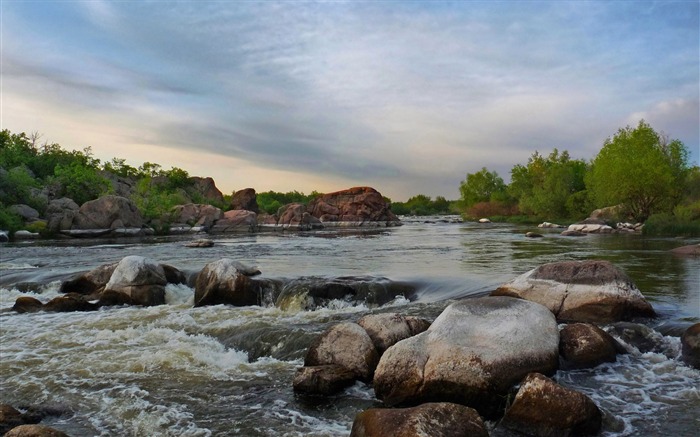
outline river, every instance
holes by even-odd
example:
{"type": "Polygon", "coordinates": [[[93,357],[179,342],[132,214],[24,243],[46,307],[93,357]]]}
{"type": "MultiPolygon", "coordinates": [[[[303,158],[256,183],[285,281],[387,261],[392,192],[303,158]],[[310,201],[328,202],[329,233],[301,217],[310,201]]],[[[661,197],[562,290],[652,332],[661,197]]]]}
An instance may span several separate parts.
{"type": "Polygon", "coordinates": [[[454,223],[434,218],[408,221],[402,227],[363,232],[268,233],[216,236],[213,248],[184,248],[187,237],[166,237],[135,241],[64,240],[3,244],[0,249],[0,402],[20,407],[36,407],[48,413],[43,423],[75,436],[348,436],[355,414],[377,404],[371,387],[360,383],[329,399],[311,399],[293,394],[292,379],[311,341],[331,324],[356,320],[367,313],[392,311],[434,319],[452,300],[485,295],[502,283],[541,264],[556,260],[606,259],[626,271],[660,315],[645,323],[653,329],[654,351],[642,352],[627,343],[629,353],[594,369],[556,372],[555,381],[588,394],[604,410],[604,436],[662,435],[691,436],[700,428],[700,372],[678,362],[680,333],[691,324],[700,322],[700,258],[681,258],[667,251],[681,245],[697,243],[698,239],[647,238],[637,235],[592,235],[576,238],[559,236],[558,231],[543,231],[544,239],[524,238],[530,227],[500,224],[454,223]],[[241,307],[217,306],[193,308],[193,290],[185,285],[167,285],[165,305],[154,307],[111,307],[94,312],[16,314],[10,310],[16,298],[24,294],[12,285],[21,281],[45,284],[29,294],[45,302],[58,295],[59,282],[77,272],[117,261],[128,255],[141,255],[192,273],[219,258],[230,258],[259,268],[268,278],[367,276],[409,282],[417,288],[410,300],[400,296],[378,309],[362,302],[333,301],[311,311],[292,306],[241,307]]]}

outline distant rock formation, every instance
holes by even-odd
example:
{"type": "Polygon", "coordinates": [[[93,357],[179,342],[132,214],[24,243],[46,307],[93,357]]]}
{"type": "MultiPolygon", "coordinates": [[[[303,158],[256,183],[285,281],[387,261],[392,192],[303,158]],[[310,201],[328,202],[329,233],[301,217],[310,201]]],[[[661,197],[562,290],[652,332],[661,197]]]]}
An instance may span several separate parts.
{"type": "Polygon", "coordinates": [[[318,219],[326,226],[396,226],[402,224],[397,216],[390,210],[389,205],[378,191],[370,187],[356,187],[323,195],[311,201],[306,208],[310,215],[318,219]]]}
{"type": "Polygon", "coordinates": [[[257,203],[257,199],[256,192],[253,188],[245,188],[234,193],[231,202],[231,210],[246,210],[254,212],[259,214],[259,207],[257,203]]]}

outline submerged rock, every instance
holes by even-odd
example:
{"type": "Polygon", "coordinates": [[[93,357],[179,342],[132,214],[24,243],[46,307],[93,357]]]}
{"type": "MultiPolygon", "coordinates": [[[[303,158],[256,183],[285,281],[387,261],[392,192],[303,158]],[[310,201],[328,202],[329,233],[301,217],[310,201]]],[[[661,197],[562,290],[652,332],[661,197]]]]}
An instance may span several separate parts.
{"type": "Polygon", "coordinates": [[[439,437],[488,437],[489,435],[484,423],[478,413],[473,409],[462,405],[441,402],[443,403],[426,403],[416,407],[399,409],[373,408],[358,414],[354,420],[350,437],[416,437],[420,436],[439,437]]]}
{"type": "Polygon", "coordinates": [[[545,264],[522,275],[503,285],[493,292],[491,296],[512,296],[540,303],[550,309],[561,321],[574,321],[598,323],[606,323],[638,317],[655,317],[654,310],[627,275],[608,261],[568,261],[545,264]]]}
{"type": "Polygon", "coordinates": [[[582,393],[560,386],[547,377],[537,373],[530,373],[523,381],[511,407],[507,410],[498,427],[513,430],[520,434],[541,437],[553,437],[573,435],[581,436],[586,435],[594,435],[598,433],[602,424],[602,413],[592,400],[582,393]]]}
{"type": "Polygon", "coordinates": [[[62,295],[52,299],[44,305],[42,309],[45,311],[54,312],[64,312],[87,311],[94,311],[100,308],[98,304],[87,301],[84,296],[77,294],[71,294],[62,295]]]}
{"type": "Polygon", "coordinates": [[[577,368],[585,368],[594,367],[605,362],[615,362],[617,358],[617,353],[624,350],[622,347],[611,335],[594,325],[586,323],[576,323],[566,325],[560,332],[560,353],[570,367],[577,368]]]}
{"type": "Polygon", "coordinates": [[[335,364],[326,364],[328,365],[309,366],[298,368],[293,381],[293,388],[295,392],[328,396],[337,393],[350,386],[357,380],[356,373],[341,365],[335,364]]]}
{"type": "Polygon", "coordinates": [[[35,420],[35,418],[22,413],[10,405],[6,404],[0,404],[0,435],[5,435],[5,433],[14,428],[21,425],[38,423],[39,420],[35,420]]]}
{"type": "Polygon", "coordinates": [[[552,373],[558,368],[558,356],[559,334],[556,321],[551,312],[541,305],[523,300],[505,297],[486,297],[459,301],[448,306],[425,332],[404,340],[387,349],[377,367],[374,380],[375,394],[388,405],[434,401],[456,402],[475,408],[483,414],[493,416],[500,410],[508,390],[530,372],[552,373]]]}
{"type": "Polygon", "coordinates": [[[696,369],[700,369],[700,323],[696,323],[687,329],[683,334],[681,338],[682,352],[682,360],[696,369]]]}
{"type": "Polygon", "coordinates": [[[37,312],[42,310],[43,304],[42,302],[35,298],[27,296],[21,296],[16,299],[15,303],[11,309],[19,313],[32,313],[37,312]]]}
{"type": "Polygon", "coordinates": [[[688,256],[695,257],[700,256],[700,244],[696,244],[692,245],[688,245],[675,248],[669,251],[675,255],[684,256],[688,256]]]}

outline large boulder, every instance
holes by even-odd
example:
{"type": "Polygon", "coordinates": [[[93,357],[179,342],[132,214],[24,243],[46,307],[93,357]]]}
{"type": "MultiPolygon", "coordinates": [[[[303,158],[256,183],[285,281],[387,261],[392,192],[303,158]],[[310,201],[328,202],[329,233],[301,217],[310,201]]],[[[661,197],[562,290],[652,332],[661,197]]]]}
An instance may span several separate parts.
{"type": "Polygon", "coordinates": [[[609,262],[605,261],[589,260],[591,261],[568,261],[545,264],[530,271],[499,287],[492,295],[517,297],[539,303],[549,308],[560,321],[606,323],[638,317],[655,317],[654,310],[626,274],[609,262]]]}
{"type": "Polygon", "coordinates": [[[208,230],[216,221],[222,219],[224,215],[223,211],[220,209],[211,205],[205,204],[192,204],[178,205],[172,208],[169,219],[174,223],[185,223],[191,226],[203,227],[208,230]]]}
{"type": "Polygon", "coordinates": [[[257,199],[256,192],[253,188],[248,188],[237,191],[233,195],[231,201],[231,210],[246,210],[254,212],[259,214],[259,207],[257,203],[257,199]]]}
{"type": "Polygon", "coordinates": [[[189,181],[192,185],[191,190],[196,194],[207,199],[218,203],[223,205],[224,197],[221,191],[216,187],[215,182],[211,177],[190,177],[189,181]]]}
{"type": "Polygon", "coordinates": [[[133,304],[148,306],[165,304],[165,286],[167,282],[165,270],[161,265],[152,260],[139,256],[127,256],[119,262],[104,289],[119,293],[127,297],[129,302],[133,304]]]}
{"type": "Polygon", "coordinates": [[[38,219],[40,215],[37,210],[25,204],[16,204],[10,206],[9,210],[15,214],[21,217],[25,222],[29,221],[33,221],[38,219]]]}
{"type": "Polygon", "coordinates": [[[80,207],[72,199],[65,197],[57,199],[55,199],[49,202],[46,212],[47,222],[47,229],[51,232],[57,232],[71,229],[75,217],[78,213],[80,207]]]}
{"type": "Polygon", "coordinates": [[[72,229],[82,230],[83,229],[104,229],[127,228],[141,228],[144,223],[143,217],[138,209],[133,202],[126,198],[112,195],[107,195],[95,200],[89,201],[82,205],[74,219],[72,229]]]}
{"type": "Polygon", "coordinates": [[[32,297],[26,296],[21,296],[16,299],[15,303],[11,309],[19,313],[32,313],[40,311],[43,307],[43,303],[37,299],[32,297]]]}
{"type": "Polygon", "coordinates": [[[375,372],[374,385],[376,395],[388,405],[434,401],[456,402],[475,408],[485,415],[494,416],[502,407],[502,403],[508,390],[530,372],[552,373],[557,369],[559,337],[557,323],[552,313],[539,304],[509,297],[484,297],[459,301],[447,307],[425,332],[401,341],[385,351],[375,372]]]}
{"type": "Polygon", "coordinates": [[[602,413],[592,400],[582,393],[561,386],[541,374],[531,373],[525,378],[512,404],[497,427],[512,430],[524,435],[542,437],[551,437],[575,435],[596,435],[600,429],[602,424],[602,413]]]}
{"type": "Polygon", "coordinates": [[[210,230],[211,233],[225,233],[248,232],[254,232],[257,227],[257,216],[255,212],[244,210],[232,210],[224,213],[224,217],[214,223],[210,230]]]}
{"type": "Polygon", "coordinates": [[[307,352],[304,362],[304,366],[314,366],[334,364],[339,365],[353,372],[356,378],[366,382],[371,382],[379,356],[370,337],[364,329],[357,323],[345,322],[330,327],[313,342],[307,352]]]}
{"type": "Polygon", "coordinates": [[[420,436],[439,437],[489,437],[488,431],[482,419],[474,409],[457,404],[456,403],[426,403],[416,407],[399,409],[373,408],[360,413],[355,417],[350,436],[353,437],[416,437],[420,436]]]}
{"type": "Polygon", "coordinates": [[[262,299],[260,287],[251,277],[261,272],[227,258],[223,258],[205,265],[196,278],[194,302],[195,307],[210,305],[225,304],[240,306],[258,305],[262,299]]]}
{"type": "Polygon", "coordinates": [[[700,370],[700,323],[696,323],[687,329],[683,334],[681,338],[682,352],[682,360],[695,368],[700,370]]]}
{"type": "Polygon", "coordinates": [[[560,332],[560,353],[569,367],[578,368],[585,368],[594,367],[605,362],[615,362],[617,358],[617,353],[624,350],[620,344],[609,334],[598,327],[588,323],[573,323],[565,326],[560,332]]]}
{"type": "Polygon", "coordinates": [[[401,224],[400,220],[391,211],[388,203],[377,190],[369,187],[355,187],[349,189],[323,195],[311,201],[307,206],[307,210],[312,216],[317,218],[325,225],[334,224],[338,226],[395,226],[401,224]]]}
{"type": "Polygon", "coordinates": [[[277,226],[289,230],[299,230],[303,231],[323,228],[323,225],[320,220],[309,213],[305,205],[298,203],[291,203],[279,208],[277,215],[278,217],[277,226]]]}
{"type": "Polygon", "coordinates": [[[109,281],[112,275],[117,267],[118,263],[111,263],[99,266],[87,272],[78,273],[71,278],[61,283],[59,291],[62,293],[75,293],[83,295],[93,295],[101,293],[109,281]]]}
{"type": "Polygon", "coordinates": [[[360,326],[366,330],[380,355],[384,353],[389,347],[404,339],[411,337],[425,331],[430,325],[429,321],[418,317],[401,315],[396,313],[382,313],[380,314],[372,314],[364,316],[357,322],[360,326]]]}

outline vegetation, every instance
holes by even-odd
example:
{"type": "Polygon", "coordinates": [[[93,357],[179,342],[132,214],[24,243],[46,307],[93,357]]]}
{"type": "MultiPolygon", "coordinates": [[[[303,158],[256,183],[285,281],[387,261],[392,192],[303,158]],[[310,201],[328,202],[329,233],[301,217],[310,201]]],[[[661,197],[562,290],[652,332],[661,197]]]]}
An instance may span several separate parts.
{"type": "Polygon", "coordinates": [[[309,195],[296,191],[291,191],[286,193],[271,191],[256,193],[256,200],[261,212],[265,212],[269,214],[276,214],[280,207],[292,203],[300,203],[306,205],[312,200],[322,195],[323,194],[313,190],[309,195]]]}
{"type": "Polygon", "coordinates": [[[427,195],[420,194],[410,198],[405,202],[392,202],[388,199],[391,211],[398,215],[416,215],[420,216],[429,215],[452,214],[458,212],[456,202],[447,200],[441,196],[437,196],[434,201],[427,195]]]}

